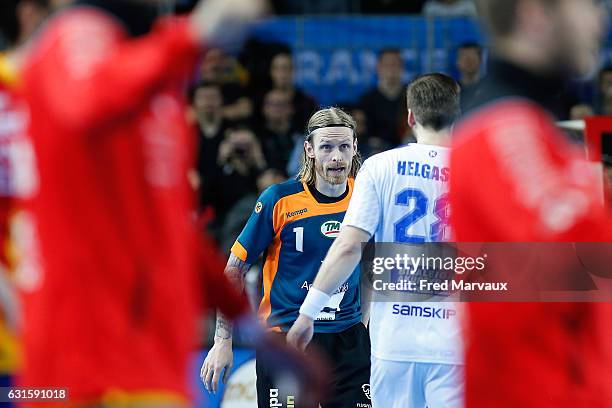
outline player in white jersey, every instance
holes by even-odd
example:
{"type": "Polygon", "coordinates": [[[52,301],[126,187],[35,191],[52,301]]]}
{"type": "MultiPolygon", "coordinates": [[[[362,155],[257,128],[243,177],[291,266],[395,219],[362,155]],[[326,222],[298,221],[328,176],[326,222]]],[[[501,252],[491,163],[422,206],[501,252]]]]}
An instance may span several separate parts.
{"type": "MultiPolygon", "coordinates": [[[[407,88],[408,121],[413,130],[418,142],[376,155],[366,161],[356,179],[354,192],[339,235],[327,254],[316,279],[300,310],[300,315],[288,334],[287,341],[303,349],[312,337],[313,320],[329,299],[332,292],[348,277],[361,258],[361,244],[374,236],[376,242],[386,242],[420,244],[428,242],[442,242],[449,239],[447,194],[449,177],[448,161],[451,127],[460,114],[459,101],[459,86],[452,78],[441,74],[428,74],[415,79],[407,88]]],[[[370,331],[372,346],[371,394],[373,407],[422,408],[450,408],[463,406],[462,350],[459,321],[460,315],[459,304],[448,302],[373,302],[370,319],[370,331]]]]}

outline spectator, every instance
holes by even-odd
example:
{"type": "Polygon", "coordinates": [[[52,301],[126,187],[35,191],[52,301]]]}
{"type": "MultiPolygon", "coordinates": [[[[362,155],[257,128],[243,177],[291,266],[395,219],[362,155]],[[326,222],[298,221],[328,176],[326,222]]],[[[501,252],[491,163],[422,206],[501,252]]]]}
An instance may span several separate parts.
{"type": "Polygon", "coordinates": [[[224,253],[229,253],[231,248],[251,214],[256,204],[258,196],[271,185],[280,183],[286,180],[286,175],[280,170],[271,168],[264,171],[258,176],[256,181],[257,191],[246,195],[233,205],[233,206],[228,212],[223,224],[220,236],[220,246],[224,253]]]}
{"type": "Polygon", "coordinates": [[[302,131],[306,126],[307,122],[310,117],[317,109],[317,104],[313,98],[301,90],[295,87],[294,80],[294,67],[291,54],[283,52],[274,56],[271,61],[269,74],[272,81],[272,85],[274,89],[279,89],[287,93],[291,99],[291,103],[293,108],[293,114],[292,125],[293,129],[302,131]]]}
{"type": "Polygon", "coordinates": [[[474,3],[470,0],[428,0],[425,4],[423,11],[424,16],[429,17],[458,17],[462,16],[475,18],[478,14],[474,3]]]}
{"type": "Polygon", "coordinates": [[[217,159],[219,147],[229,126],[228,122],[223,116],[223,99],[220,86],[212,82],[200,82],[192,92],[192,110],[194,114],[194,118],[197,123],[198,137],[197,172],[198,173],[200,185],[201,199],[210,191],[212,178],[217,169],[217,159]]]}
{"type": "Polygon", "coordinates": [[[379,56],[377,66],[377,72],[378,78],[376,86],[366,92],[361,98],[360,105],[365,113],[369,131],[369,140],[362,140],[370,146],[377,146],[386,149],[397,146],[406,130],[406,117],[404,85],[402,81],[403,63],[399,50],[395,49],[384,49],[379,56]]]}
{"type": "Polygon", "coordinates": [[[457,52],[456,65],[459,71],[459,83],[461,86],[461,106],[463,111],[475,95],[477,91],[478,85],[481,79],[481,72],[483,49],[478,43],[464,43],[458,47],[457,52]]]}
{"type": "Polygon", "coordinates": [[[612,115],[612,88],[606,90],[604,94],[602,99],[601,112],[602,115],[612,115]]]}
{"type": "Polygon", "coordinates": [[[202,184],[208,187],[202,192],[203,203],[211,205],[215,212],[215,219],[211,225],[211,229],[214,236],[219,240],[221,227],[225,221],[225,217],[230,208],[245,195],[256,192],[256,179],[258,174],[265,169],[266,164],[260,144],[251,130],[245,127],[238,126],[227,130],[224,138],[219,147],[215,172],[209,180],[202,184]]]}
{"type": "Polygon", "coordinates": [[[606,95],[610,92],[612,92],[612,66],[607,66],[602,68],[598,76],[598,111],[602,114],[611,114],[609,113],[605,113],[605,105],[606,95]]]}
{"type": "Polygon", "coordinates": [[[293,112],[290,100],[290,95],[286,92],[279,89],[272,89],[265,95],[262,109],[263,119],[263,123],[258,132],[258,137],[262,144],[265,157],[269,167],[275,168],[284,171],[287,167],[291,152],[294,147],[295,141],[300,138],[298,133],[292,127],[292,118],[293,112]]]}
{"type": "Polygon", "coordinates": [[[582,120],[589,116],[593,116],[594,112],[593,108],[587,104],[582,103],[572,106],[570,110],[570,115],[569,120],[582,120]]]}
{"type": "Polygon", "coordinates": [[[227,119],[233,121],[245,121],[249,119],[253,112],[253,104],[251,100],[247,95],[246,89],[244,85],[247,81],[248,73],[240,67],[236,61],[229,57],[220,49],[212,48],[205,55],[200,70],[201,80],[209,82],[217,83],[221,88],[224,103],[223,108],[223,116],[227,119]]]}

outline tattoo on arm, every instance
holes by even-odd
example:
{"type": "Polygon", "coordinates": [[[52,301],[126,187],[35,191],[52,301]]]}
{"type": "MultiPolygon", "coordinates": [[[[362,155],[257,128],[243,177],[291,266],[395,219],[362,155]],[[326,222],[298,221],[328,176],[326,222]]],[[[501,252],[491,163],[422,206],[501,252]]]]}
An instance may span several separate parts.
{"type": "Polygon", "coordinates": [[[233,326],[231,322],[220,312],[217,312],[216,326],[215,333],[215,339],[222,339],[227,340],[232,338],[232,334],[233,326]]]}
{"type": "MultiPolygon", "coordinates": [[[[231,254],[228,261],[225,269],[225,273],[229,280],[235,285],[236,289],[240,291],[244,290],[244,276],[249,269],[250,265],[240,259],[233,254],[231,254]]],[[[233,326],[230,320],[224,316],[221,312],[217,312],[216,328],[215,333],[215,338],[224,339],[231,339],[233,326]]]]}

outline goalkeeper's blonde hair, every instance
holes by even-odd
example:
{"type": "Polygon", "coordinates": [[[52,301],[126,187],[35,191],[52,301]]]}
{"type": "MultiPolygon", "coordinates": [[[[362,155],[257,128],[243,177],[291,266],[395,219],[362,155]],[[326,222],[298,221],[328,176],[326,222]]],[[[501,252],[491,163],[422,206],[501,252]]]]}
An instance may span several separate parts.
{"type": "MultiPolygon", "coordinates": [[[[357,140],[357,135],[355,131],[356,123],[352,116],[342,110],[342,109],[335,107],[322,109],[314,113],[311,117],[308,123],[306,141],[312,144],[313,132],[317,129],[336,126],[349,128],[353,130],[353,139],[357,140]]],[[[303,150],[300,169],[296,177],[297,179],[310,185],[315,183],[316,174],[315,165],[315,159],[307,156],[304,148],[303,150]]],[[[349,175],[350,178],[354,178],[358,172],[361,165],[361,157],[360,152],[356,151],[351,163],[351,169],[349,175]]]]}

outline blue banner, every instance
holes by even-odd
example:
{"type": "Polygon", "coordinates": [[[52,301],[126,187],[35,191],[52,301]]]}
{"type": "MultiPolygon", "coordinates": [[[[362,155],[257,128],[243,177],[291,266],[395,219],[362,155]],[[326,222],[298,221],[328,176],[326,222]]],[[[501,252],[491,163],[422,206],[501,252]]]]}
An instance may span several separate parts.
{"type": "MultiPolygon", "coordinates": [[[[262,41],[286,44],[292,49],[295,61],[297,84],[312,96],[323,106],[356,102],[362,93],[376,83],[376,65],[377,53],[383,48],[396,48],[400,50],[405,65],[404,78],[406,82],[420,73],[436,71],[458,76],[455,65],[456,48],[463,43],[474,42],[485,44],[486,40],[478,23],[470,18],[428,19],[419,16],[383,17],[341,16],[275,18],[255,29],[255,37],[262,41]]],[[[607,46],[602,57],[607,61],[612,61],[612,31],[607,38],[607,46]]]]}

